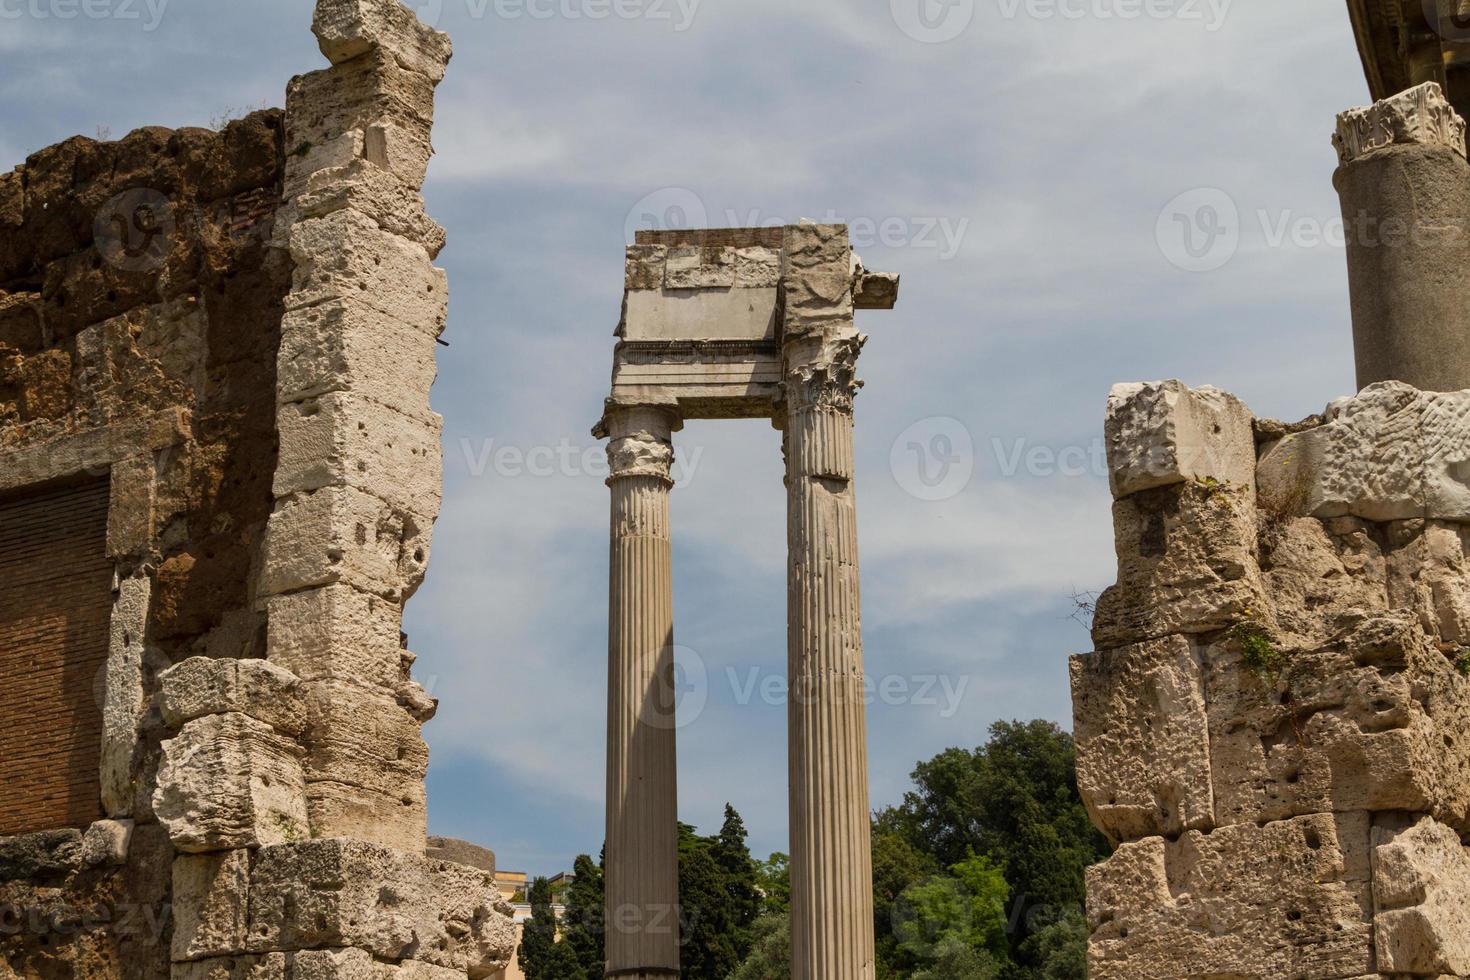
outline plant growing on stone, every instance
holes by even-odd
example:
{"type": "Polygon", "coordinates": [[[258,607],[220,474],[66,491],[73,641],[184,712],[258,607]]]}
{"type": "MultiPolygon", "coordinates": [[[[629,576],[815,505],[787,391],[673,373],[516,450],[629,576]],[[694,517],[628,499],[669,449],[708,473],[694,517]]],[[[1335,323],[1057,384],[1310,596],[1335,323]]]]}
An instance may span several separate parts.
{"type": "Polygon", "coordinates": [[[1265,628],[1253,623],[1240,623],[1231,630],[1231,638],[1242,651],[1244,662],[1249,669],[1263,679],[1273,683],[1279,678],[1286,663],[1286,656],[1275,646],[1265,628]]]}

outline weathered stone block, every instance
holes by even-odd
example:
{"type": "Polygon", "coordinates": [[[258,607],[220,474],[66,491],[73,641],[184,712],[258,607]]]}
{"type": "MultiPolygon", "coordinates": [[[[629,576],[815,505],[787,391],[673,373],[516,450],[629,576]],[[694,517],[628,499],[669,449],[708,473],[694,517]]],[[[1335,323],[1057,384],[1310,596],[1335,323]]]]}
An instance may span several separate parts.
{"type": "Polygon", "coordinates": [[[83,834],[74,828],[8,837],[0,837],[0,880],[25,879],[64,875],[81,869],[85,865],[83,834]]]}
{"type": "Polygon", "coordinates": [[[82,856],[87,867],[119,867],[127,863],[135,825],[132,820],[103,820],[92,823],[84,832],[82,856]]]}
{"type": "Polygon", "coordinates": [[[314,837],[349,837],[407,852],[422,852],[427,840],[427,800],[422,784],[404,786],[402,793],[394,795],[363,787],[334,781],[317,781],[308,784],[306,789],[308,812],[314,837]]]}
{"type": "Polygon", "coordinates": [[[1318,980],[1374,974],[1368,818],[1361,814],[1311,816],[1258,826],[1221,828],[1208,835],[1192,831],[1173,843],[1157,837],[1121,846],[1110,859],[1088,871],[1088,912],[1092,927],[1088,973],[1092,980],[1138,980],[1145,977],[1246,978],[1261,980],[1290,977],[1318,980]]]}
{"type": "Polygon", "coordinates": [[[257,847],[305,838],[308,833],[301,748],[294,740],[281,736],[268,725],[240,713],[211,715],[188,722],[177,736],[163,743],[163,759],[153,800],[154,813],[165,826],[175,847],[186,854],[257,847]]]}
{"type": "Polygon", "coordinates": [[[1381,615],[1389,610],[1389,554],[1376,527],[1355,518],[1339,518],[1325,523],[1314,518],[1294,518],[1272,521],[1262,539],[1261,564],[1276,643],[1285,649],[1314,649],[1324,645],[1366,615],[1381,615]]]}
{"type": "Polygon", "coordinates": [[[417,188],[406,183],[389,168],[386,162],[374,163],[359,155],[337,168],[320,169],[310,174],[294,202],[297,219],[323,216],[343,209],[352,209],[372,219],[382,230],[423,245],[431,258],[439,254],[445,242],[446,231],[425,213],[423,200],[417,188]]]}
{"type": "Polygon", "coordinates": [[[1072,658],[1071,671],[1079,790],[1094,822],[1114,843],[1158,835],[1176,836],[1186,830],[1210,830],[1214,825],[1214,804],[1210,773],[1209,740],[1201,656],[1191,639],[1178,636],[1072,658]]]}
{"type": "Polygon", "coordinates": [[[264,593],[274,595],[341,582],[401,602],[413,594],[422,581],[428,559],[432,522],[428,518],[395,509],[373,496],[351,487],[332,487],[294,496],[279,502],[267,529],[264,563],[264,593]]]}
{"type": "Polygon", "coordinates": [[[1257,559],[1257,517],[1252,499],[1243,487],[1182,483],[1130,495],[1114,503],[1115,542],[1119,565],[1118,582],[1099,599],[1092,631],[1098,649],[1106,649],[1176,634],[1200,634],[1226,628],[1246,618],[1265,604],[1257,559]]]}
{"type": "Polygon", "coordinates": [[[173,893],[174,926],[171,955],[174,961],[201,960],[239,954],[246,949],[247,911],[249,897],[250,853],[247,849],[213,854],[179,855],[173,863],[173,893]]]}
{"type": "Polygon", "coordinates": [[[1424,817],[1411,826],[1377,825],[1373,832],[1373,889],[1377,912],[1375,922],[1379,970],[1385,973],[1423,975],[1470,975],[1470,853],[1454,830],[1424,817]]]}
{"type": "Polygon", "coordinates": [[[447,300],[447,283],[443,272],[434,268],[423,246],[382,230],[370,218],[350,209],[296,222],[291,230],[290,247],[295,266],[293,290],[287,300],[288,312],[332,300],[352,298],[401,321],[436,332],[442,323],[447,300]]]}
{"type": "Polygon", "coordinates": [[[107,532],[108,555],[114,557],[131,557],[144,555],[154,542],[155,526],[155,486],[156,482],[154,454],[150,452],[118,461],[110,468],[111,494],[107,532]]]}
{"type": "Polygon", "coordinates": [[[1105,433],[1112,490],[1115,497],[1182,482],[1217,483],[1254,490],[1256,459],[1252,412],[1234,396],[1210,387],[1190,389],[1179,381],[1116,385],[1109,396],[1105,433]]]}
{"type": "Polygon", "coordinates": [[[411,961],[395,964],[382,963],[363,950],[345,949],[341,950],[316,950],[299,953],[293,957],[292,980],[464,980],[465,973],[417,961],[411,961]]]}
{"type": "Polygon", "coordinates": [[[1279,516],[1357,517],[1378,522],[1426,517],[1424,418],[1425,400],[1419,391],[1398,381],[1372,385],[1357,396],[1331,405],[1324,425],[1285,437],[1262,452],[1257,473],[1262,508],[1279,516]]]}
{"type": "Polygon", "coordinates": [[[308,751],[305,776],[309,782],[332,781],[354,785],[399,798],[422,784],[430,755],[418,722],[398,703],[393,694],[339,681],[304,682],[309,724],[303,742],[308,751]]]}
{"type": "Polygon", "coordinates": [[[401,638],[401,607],[393,601],[340,584],[273,597],[268,602],[268,645],[270,661],[298,675],[304,681],[345,681],[392,691],[406,676],[401,638]]]}
{"type": "Polygon", "coordinates": [[[196,656],[162,672],[159,678],[161,686],[160,708],[166,723],[172,728],[180,728],[189,721],[215,714],[242,713],[268,725],[285,735],[298,736],[306,726],[306,715],[297,677],[279,666],[260,660],[214,659],[196,656]]]}
{"type": "Polygon", "coordinates": [[[625,291],[636,291],[661,290],[664,284],[668,249],[665,245],[630,245],[626,248],[625,271],[625,291]]]}
{"type": "Polygon", "coordinates": [[[356,299],[331,301],[287,313],[282,324],[282,337],[278,367],[278,397],[284,404],[337,391],[350,391],[369,397],[413,417],[429,413],[429,392],[437,373],[434,336],[443,323],[410,325],[402,322],[356,299]]]}
{"type": "Polygon", "coordinates": [[[852,255],[847,227],[843,225],[801,224],[786,227],[782,254],[782,280],[785,286],[785,327],[787,336],[794,337],[821,331],[831,324],[850,323],[854,311],[852,255]]]}
{"type": "Polygon", "coordinates": [[[234,956],[172,965],[171,980],[295,980],[285,953],[272,953],[261,956],[234,956]]]}
{"type": "Polygon", "coordinates": [[[442,80],[453,52],[449,36],[420,22],[409,8],[400,3],[380,0],[318,0],[312,25],[323,54],[335,65],[356,58],[377,48],[392,56],[405,69],[421,73],[436,81],[442,80]]]}
{"type": "Polygon", "coordinates": [[[666,258],[664,288],[672,290],[705,289],[727,289],[735,287],[736,261],[735,249],[728,247],[712,247],[682,246],[669,249],[666,258]]]}
{"type": "Polygon", "coordinates": [[[735,286],[742,289],[761,288],[775,288],[779,286],[781,266],[780,251],[761,247],[752,247],[735,250],[735,286]]]}
{"type": "Polygon", "coordinates": [[[381,499],[396,509],[432,517],[438,513],[442,499],[443,467],[441,448],[442,420],[436,413],[412,418],[357,393],[336,392],[281,406],[278,412],[280,447],[273,489],[278,497],[330,487],[353,487],[381,499]]]}
{"type": "MultiPolygon", "coordinates": [[[[421,853],[411,854],[352,840],[322,840],[262,849],[253,870],[250,895],[250,943],[253,950],[357,948],[385,960],[410,958],[440,968],[453,969],[475,980],[490,976],[508,961],[513,933],[508,908],[500,898],[491,874],[473,869],[427,861],[421,853]]],[[[309,957],[325,968],[361,960],[349,953],[309,957]]]]}
{"type": "Polygon", "coordinates": [[[139,727],[145,708],[145,692],[143,676],[145,641],[152,591],[152,578],[145,573],[121,580],[109,626],[109,646],[104,693],[101,768],[102,795],[105,813],[114,818],[134,816],[135,800],[139,790],[135,775],[140,740],[139,727]]]}
{"type": "Polygon", "coordinates": [[[1228,639],[1209,647],[1205,686],[1208,694],[1216,818],[1221,825],[1259,822],[1314,812],[1401,811],[1432,813],[1456,827],[1470,827],[1470,712],[1470,681],[1405,617],[1363,621],[1323,651],[1278,650],[1279,665],[1269,668],[1247,666],[1238,642],[1228,639]]]}
{"type": "Polygon", "coordinates": [[[1470,521],[1470,390],[1444,393],[1424,393],[1423,440],[1426,456],[1424,466],[1426,516],[1431,519],[1462,522],[1470,521]]]}

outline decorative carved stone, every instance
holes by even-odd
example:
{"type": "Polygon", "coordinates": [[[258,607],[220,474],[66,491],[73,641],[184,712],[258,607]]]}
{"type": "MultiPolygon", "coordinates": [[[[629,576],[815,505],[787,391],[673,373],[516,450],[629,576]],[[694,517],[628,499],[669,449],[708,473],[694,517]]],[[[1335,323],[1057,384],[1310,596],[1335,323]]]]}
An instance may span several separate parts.
{"type": "Polygon", "coordinates": [[[1338,151],[1340,162],[1346,164],[1384,147],[1408,143],[1445,146],[1466,157],[1466,124],[1444,97],[1443,91],[1437,83],[1427,82],[1366,107],[1351,109],[1339,114],[1333,142],[1338,151]]]}

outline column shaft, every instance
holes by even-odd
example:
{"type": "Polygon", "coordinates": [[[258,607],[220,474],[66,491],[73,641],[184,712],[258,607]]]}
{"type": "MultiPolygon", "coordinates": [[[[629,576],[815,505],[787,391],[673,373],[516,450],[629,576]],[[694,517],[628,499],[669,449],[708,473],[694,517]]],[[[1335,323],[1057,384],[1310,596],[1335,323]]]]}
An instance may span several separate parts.
{"type": "Polygon", "coordinates": [[[676,738],[674,712],[670,514],[671,420],[660,412],[626,409],[609,418],[612,503],[610,581],[608,758],[606,863],[607,965],[608,974],[640,980],[665,980],[679,973],[676,738]]]}
{"type": "Polygon", "coordinates": [[[789,515],[789,712],[792,860],[793,980],[870,980],[874,974],[872,875],[857,529],[853,475],[852,391],[820,374],[816,379],[790,386],[786,438],[789,515]]]}

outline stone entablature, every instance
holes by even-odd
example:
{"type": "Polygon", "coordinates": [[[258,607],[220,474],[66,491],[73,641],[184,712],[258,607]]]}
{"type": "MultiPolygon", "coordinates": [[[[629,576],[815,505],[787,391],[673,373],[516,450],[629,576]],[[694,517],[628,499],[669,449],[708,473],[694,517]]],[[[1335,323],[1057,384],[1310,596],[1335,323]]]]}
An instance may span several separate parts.
{"type": "Polygon", "coordinates": [[[257,113],[218,132],[142,130],[113,145],[77,139],[43,151],[0,180],[0,494],[85,476],[110,479],[106,548],[117,569],[108,663],[97,688],[103,719],[101,823],[0,840],[0,904],[23,928],[0,931],[0,976],[146,980],[480,980],[502,968],[514,949],[512,918],[488,871],[426,856],[424,778],[429,754],[419,730],[438,705],[410,676],[414,659],[401,636],[402,606],[422,581],[441,496],[440,420],[428,403],[446,307],[445,274],[432,266],[445,234],[424,212],[420,191],[429,159],[434,90],[450,57],[450,43],[395,0],[320,0],[313,25],[332,67],[292,80],[285,110],[257,113]]]}
{"type": "Polygon", "coordinates": [[[1093,979],[1216,977],[1470,976],[1470,700],[1470,489],[1463,466],[1470,457],[1470,392],[1431,394],[1394,382],[1375,385],[1296,426],[1260,420],[1228,393],[1164,383],[1118,386],[1108,406],[1107,436],[1120,578],[1096,604],[1095,651],[1071,662],[1080,791],[1096,824],[1119,848],[1088,876],[1093,979]]]}

